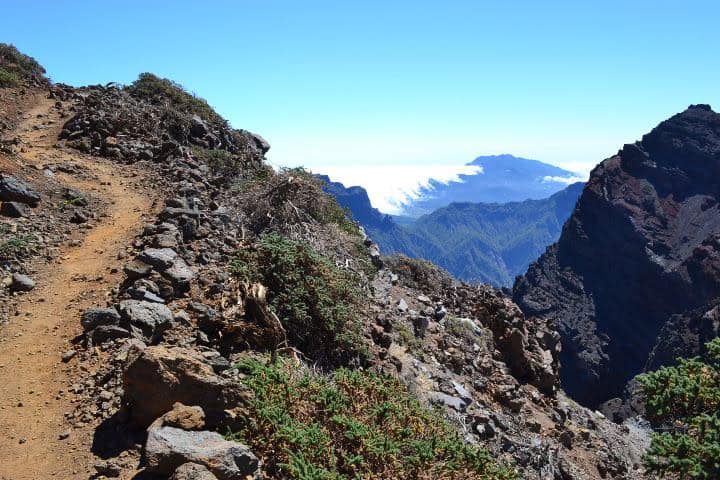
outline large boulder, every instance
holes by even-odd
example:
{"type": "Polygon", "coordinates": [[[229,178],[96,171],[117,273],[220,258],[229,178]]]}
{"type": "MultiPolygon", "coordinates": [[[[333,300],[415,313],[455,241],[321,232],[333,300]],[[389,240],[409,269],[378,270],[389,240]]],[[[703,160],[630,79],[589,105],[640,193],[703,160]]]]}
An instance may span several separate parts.
{"type": "Polygon", "coordinates": [[[163,304],[138,300],[122,300],[119,305],[119,310],[123,319],[132,325],[141,329],[144,335],[150,337],[157,336],[171,327],[173,320],[173,315],[171,310],[163,304]]]}
{"type": "Polygon", "coordinates": [[[178,256],[177,252],[169,248],[147,248],[138,257],[141,261],[158,269],[162,270],[170,267],[178,256]]]}
{"type": "Polygon", "coordinates": [[[5,202],[18,202],[36,207],[40,200],[40,195],[23,182],[11,176],[0,174],[0,201],[5,202]]]}
{"type": "Polygon", "coordinates": [[[201,407],[205,413],[208,427],[214,428],[220,425],[227,416],[226,410],[233,410],[241,404],[246,395],[238,385],[215,374],[211,366],[204,362],[201,354],[192,350],[176,347],[152,346],[147,348],[127,365],[124,374],[124,399],[130,408],[130,415],[133,422],[144,429],[158,417],[171,410],[176,402],[201,407]]]}
{"type": "Polygon", "coordinates": [[[196,463],[205,467],[219,480],[246,480],[248,476],[253,477],[257,476],[259,467],[259,460],[245,445],[235,442],[225,440],[219,433],[207,431],[187,431],[172,427],[162,427],[149,429],[145,450],[146,471],[164,475],[171,475],[179,467],[189,462],[196,463]]]}

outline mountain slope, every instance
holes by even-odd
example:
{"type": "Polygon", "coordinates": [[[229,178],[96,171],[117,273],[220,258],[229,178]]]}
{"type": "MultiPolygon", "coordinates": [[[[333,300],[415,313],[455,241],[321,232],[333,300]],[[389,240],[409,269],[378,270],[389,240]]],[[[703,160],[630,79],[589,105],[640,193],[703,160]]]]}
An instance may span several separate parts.
{"type": "Polygon", "coordinates": [[[411,257],[429,260],[447,270],[459,279],[475,282],[485,282],[497,286],[510,286],[517,275],[522,274],[530,263],[558,238],[563,224],[570,214],[582,190],[582,183],[574,184],[546,199],[500,204],[472,203],[455,203],[423,216],[411,223],[400,225],[391,217],[372,207],[366,192],[362,187],[344,187],[341,183],[333,182],[326,176],[320,176],[326,183],[325,190],[336,197],[340,204],[351,211],[354,218],[363,225],[370,237],[377,242],[383,253],[401,253],[411,257]]]}
{"type": "Polygon", "coordinates": [[[472,203],[455,203],[420,218],[414,224],[407,226],[405,230],[430,241],[440,253],[425,251],[426,258],[443,267],[463,280],[485,282],[498,286],[510,286],[516,276],[524,273],[528,265],[559,237],[563,224],[572,211],[583,187],[583,183],[576,183],[546,199],[500,204],[472,203]]]}
{"type": "Polygon", "coordinates": [[[403,204],[403,214],[417,217],[454,203],[463,202],[501,203],[521,201],[528,199],[541,199],[546,198],[564,188],[577,177],[573,173],[545,163],[504,154],[493,156],[481,156],[466,165],[478,168],[478,173],[459,175],[459,180],[446,183],[431,179],[429,185],[420,189],[416,198],[403,204]]]}
{"type": "Polygon", "coordinates": [[[580,401],[592,406],[621,394],[627,381],[640,372],[671,361],[676,355],[691,356],[699,353],[705,338],[718,334],[718,313],[713,304],[720,291],[720,212],[717,205],[720,192],[720,116],[705,105],[696,105],[662,123],[637,143],[625,145],[621,151],[595,168],[583,193],[557,244],[550,248],[514,286],[514,299],[527,315],[557,320],[563,341],[562,366],[563,383],[568,392],[580,401]]]}

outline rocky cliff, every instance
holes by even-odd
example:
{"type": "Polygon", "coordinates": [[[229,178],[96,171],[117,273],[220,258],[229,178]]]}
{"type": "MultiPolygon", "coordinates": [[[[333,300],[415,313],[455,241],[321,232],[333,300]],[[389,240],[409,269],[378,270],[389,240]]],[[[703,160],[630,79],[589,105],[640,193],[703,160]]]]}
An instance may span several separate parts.
{"type": "Polygon", "coordinates": [[[697,354],[704,340],[718,334],[718,324],[714,301],[720,292],[720,217],[718,203],[720,192],[720,116],[707,105],[695,105],[661,123],[637,143],[626,145],[614,156],[605,160],[594,169],[572,215],[565,225],[558,242],[547,250],[514,285],[514,299],[526,315],[555,320],[562,337],[562,384],[569,394],[586,405],[595,406],[622,393],[626,383],[641,371],[671,362],[677,355],[690,356],[697,354]]]}

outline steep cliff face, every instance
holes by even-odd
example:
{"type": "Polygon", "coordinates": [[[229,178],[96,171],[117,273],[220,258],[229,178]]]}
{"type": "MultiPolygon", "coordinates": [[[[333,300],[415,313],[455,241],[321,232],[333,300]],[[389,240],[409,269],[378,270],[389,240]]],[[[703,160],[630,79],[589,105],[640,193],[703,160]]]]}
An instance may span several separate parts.
{"type": "Polygon", "coordinates": [[[514,299],[527,315],[556,320],[562,338],[563,350],[561,357],[563,385],[569,394],[583,403],[593,406],[620,394],[628,380],[645,369],[669,362],[678,354],[697,355],[700,342],[691,339],[704,338],[719,329],[712,302],[720,292],[720,211],[717,204],[720,191],[720,116],[707,105],[694,105],[660,124],[639,142],[628,145],[596,167],[559,239],[514,285],[514,299]]]}

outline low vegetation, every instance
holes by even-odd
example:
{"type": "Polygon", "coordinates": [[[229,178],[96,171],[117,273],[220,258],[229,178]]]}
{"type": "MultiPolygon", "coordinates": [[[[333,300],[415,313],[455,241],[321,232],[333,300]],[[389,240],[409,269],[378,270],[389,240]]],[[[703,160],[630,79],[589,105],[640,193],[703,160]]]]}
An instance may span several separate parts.
{"type": "Polygon", "coordinates": [[[204,99],[198,97],[188,92],[180,85],[171,80],[159,77],[151,73],[142,73],[127,89],[134,96],[145,100],[155,104],[161,104],[168,102],[173,108],[185,113],[198,115],[204,120],[219,124],[225,124],[225,122],[204,99]]]}
{"type": "Polygon", "coordinates": [[[192,145],[191,149],[194,157],[206,163],[210,169],[214,176],[228,177],[228,181],[242,172],[242,164],[240,156],[231,153],[225,150],[217,149],[210,149],[192,145]]]}
{"type": "Polygon", "coordinates": [[[28,247],[33,238],[31,235],[13,235],[4,238],[0,238],[0,260],[9,260],[17,257],[21,257],[27,254],[28,247]]]}
{"type": "Polygon", "coordinates": [[[302,168],[282,169],[279,173],[267,176],[261,181],[248,180],[237,185],[237,189],[244,203],[244,210],[249,213],[252,230],[256,233],[272,230],[285,231],[299,224],[306,223],[335,224],[344,232],[359,237],[359,227],[351,220],[349,212],[342,208],[333,197],[323,192],[323,182],[302,168]]]}
{"type": "Polygon", "coordinates": [[[486,450],[465,443],[453,427],[436,412],[423,407],[396,379],[364,371],[339,369],[327,376],[314,373],[282,358],[274,364],[267,364],[252,358],[246,358],[237,365],[244,375],[243,383],[254,394],[245,406],[248,411],[244,426],[227,436],[246,443],[263,459],[266,473],[273,478],[291,478],[301,480],[386,479],[472,479],[505,480],[518,478],[512,469],[498,464],[486,450]]]}
{"type": "Polygon", "coordinates": [[[305,242],[290,239],[278,233],[270,233],[262,236],[253,246],[239,250],[230,267],[231,272],[244,281],[261,283],[268,288],[268,300],[270,306],[286,330],[289,341],[312,359],[327,364],[343,364],[356,359],[362,361],[367,355],[364,341],[359,332],[359,316],[362,310],[362,297],[355,274],[339,268],[332,262],[315,251],[305,242]]]}
{"type": "Polygon", "coordinates": [[[12,45],[0,43],[0,87],[13,87],[20,86],[23,82],[33,80],[44,83],[46,82],[44,75],[46,70],[33,58],[23,54],[12,45]]]}
{"type": "Polygon", "coordinates": [[[663,427],[660,432],[653,435],[651,445],[644,459],[646,467],[650,472],[671,478],[712,480],[720,478],[720,337],[706,345],[708,353],[706,361],[700,358],[681,359],[677,366],[662,368],[654,372],[639,376],[641,391],[646,400],[646,412],[649,419],[663,427]]]}

